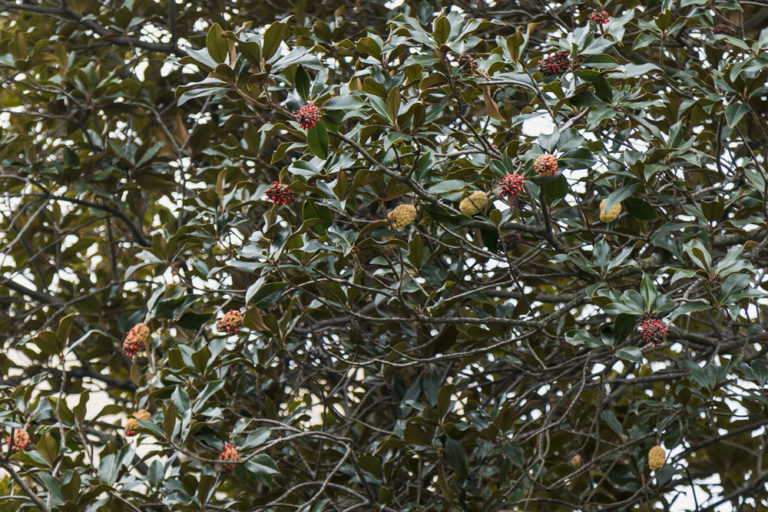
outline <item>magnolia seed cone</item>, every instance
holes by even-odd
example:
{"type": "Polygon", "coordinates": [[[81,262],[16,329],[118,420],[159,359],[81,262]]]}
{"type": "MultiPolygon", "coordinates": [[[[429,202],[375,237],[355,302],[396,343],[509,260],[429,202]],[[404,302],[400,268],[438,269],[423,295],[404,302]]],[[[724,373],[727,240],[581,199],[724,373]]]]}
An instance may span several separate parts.
{"type": "Polygon", "coordinates": [[[401,204],[392,210],[387,214],[387,218],[394,229],[401,229],[411,224],[415,219],[417,212],[415,206],[408,204],[401,204]]]}
{"type": "Polygon", "coordinates": [[[605,204],[607,200],[603,199],[600,204],[600,220],[606,223],[613,222],[618,217],[621,212],[622,208],[620,203],[614,204],[607,212],[605,209],[605,204]]]}
{"type": "Polygon", "coordinates": [[[476,191],[466,198],[461,201],[459,207],[461,212],[466,215],[471,216],[483,211],[488,206],[488,199],[486,194],[480,191],[476,191]]]}
{"type": "Polygon", "coordinates": [[[661,446],[657,445],[649,449],[648,458],[648,462],[649,466],[652,471],[657,472],[664,466],[666,455],[665,450],[661,446]]]}

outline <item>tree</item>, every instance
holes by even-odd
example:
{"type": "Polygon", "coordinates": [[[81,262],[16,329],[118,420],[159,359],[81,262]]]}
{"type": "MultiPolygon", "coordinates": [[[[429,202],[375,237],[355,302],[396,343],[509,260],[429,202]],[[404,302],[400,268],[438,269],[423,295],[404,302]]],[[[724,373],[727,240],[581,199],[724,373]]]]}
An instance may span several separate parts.
{"type": "Polygon", "coordinates": [[[250,511],[727,510],[763,510],[768,499],[765,427],[768,423],[765,270],[768,265],[767,5],[760,1],[543,2],[439,1],[212,2],[0,1],[2,258],[0,262],[2,429],[0,511],[250,511]]]}

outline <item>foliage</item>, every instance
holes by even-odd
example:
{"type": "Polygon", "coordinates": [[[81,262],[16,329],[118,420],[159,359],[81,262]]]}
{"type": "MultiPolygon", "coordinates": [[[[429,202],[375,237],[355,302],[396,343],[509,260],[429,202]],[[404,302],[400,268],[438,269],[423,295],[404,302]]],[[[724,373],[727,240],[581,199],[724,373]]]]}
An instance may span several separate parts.
{"type": "Polygon", "coordinates": [[[768,8],[757,2],[688,0],[580,2],[423,1],[225,2],[37,0],[28,2],[0,1],[0,183],[1,205],[0,332],[5,333],[0,366],[3,438],[27,431],[30,445],[4,444],[1,455],[0,511],[386,510],[712,510],[721,504],[757,511],[767,499],[764,427],[768,424],[765,275],[768,258],[768,107],[768,8]],[[667,463],[656,473],[648,469],[648,451],[662,443],[667,463]]]}

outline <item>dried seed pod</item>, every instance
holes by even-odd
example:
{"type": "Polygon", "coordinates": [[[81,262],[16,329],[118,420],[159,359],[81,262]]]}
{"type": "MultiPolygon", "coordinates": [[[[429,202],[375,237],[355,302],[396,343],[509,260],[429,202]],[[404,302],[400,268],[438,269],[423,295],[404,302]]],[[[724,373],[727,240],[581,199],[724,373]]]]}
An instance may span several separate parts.
{"type": "Polygon", "coordinates": [[[514,250],[520,243],[522,239],[522,234],[516,231],[512,231],[505,234],[502,238],[502,243],[505,250],[508,251],[514,250]]]}
{"type": "Polygon", "coordinates": [[[732,26],[725,25],[719,24],[721,25],[716,25],[711,28],[712,33],[716,35],[719,34],[734,36],[738,33],[736,31],[732,26]]]}

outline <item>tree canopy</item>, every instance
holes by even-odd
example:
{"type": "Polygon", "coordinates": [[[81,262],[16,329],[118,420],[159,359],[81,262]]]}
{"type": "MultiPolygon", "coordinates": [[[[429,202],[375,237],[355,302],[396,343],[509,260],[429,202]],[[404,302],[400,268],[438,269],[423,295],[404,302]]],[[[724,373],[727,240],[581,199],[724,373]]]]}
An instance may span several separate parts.
{"type": "Polygon", "coordinates": [[[0,0],[0,344],[0,512],[367,511],[765,510],[768,495],[766,279],[768,264],[768,3],[706,0],[506,1],[208,1],[0,0]]]}

